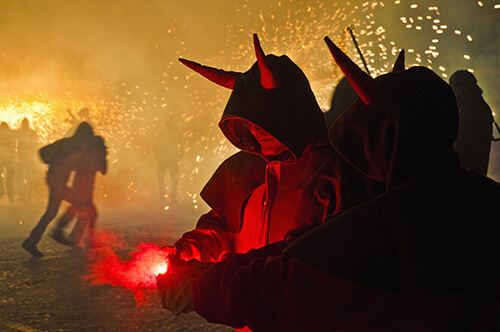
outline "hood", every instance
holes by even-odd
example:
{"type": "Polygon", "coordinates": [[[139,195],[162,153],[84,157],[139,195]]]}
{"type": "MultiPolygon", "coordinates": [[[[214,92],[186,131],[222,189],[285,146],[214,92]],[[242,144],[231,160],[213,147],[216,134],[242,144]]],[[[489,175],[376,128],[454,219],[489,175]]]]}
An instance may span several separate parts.
{"type": "Polygon", "coordinates": [[[215,83],[233,90],[222,116],[219,126],[230,142],[241,150],[260,155],[268,161],[279,161],[289,163],[295,163],[307,147],[322,137],[326,137],[327,132],[323,114],[310,87],[309,83],[301,69],[286,56],[265,55],[256,34],[253,37],[257,62],[247,71],[243,73],[226,71],[209,67],[184,59],[179,59],[182,63],[215,83]],[[250,132],[250,124],[256,125],[286,147],[286,151],[277,156],[264,156],[256,139],[250,132]]]}
{"type": "Polygon", "coordinates": [[[453,142],[456,138],[458,127],[458,113],[456,100],[452,90],[448,84],[432,71],[423,67],[414,67],[400,72],[393,72],[379,77],[374,80],[384,91],[383,100],[368,106],[359,99],[333,124],[329,131],[330,139],[335,149],[356,168],[372,179],[385,182],[388,187],[398,184],[415,174],[434,165],[458,164],[458,159],[453,149],[453,142]]]}
{"type": "Polygon", "coordinates": [[[82,139],[94,136],[94,132],[90,124],[86,122],[81,122],[78,126],[75,132],[72,136],[74,139],[79,140],[77,139],[82,139]]]}
{"type": "Polygon", "coordinates": [[[286,147],[289,151],[277,157],[279,161],[295,162],[304,152],[305,147],[313,143],[326,134],[326,127],[323,114],[317,103],[308,81],[301,69],[286,56],[267,55],[266,59],[275,69],[280,80],[278,87],[270,90],[263,87],[260,82],[260,74],[259,67],[257,62],[246,72],[237,79],[219,125],[226,137],[237,147],[245,151],[261,155],[259,145],[248,129],[248,122],[255,124],[267,132],[286,147]]]}

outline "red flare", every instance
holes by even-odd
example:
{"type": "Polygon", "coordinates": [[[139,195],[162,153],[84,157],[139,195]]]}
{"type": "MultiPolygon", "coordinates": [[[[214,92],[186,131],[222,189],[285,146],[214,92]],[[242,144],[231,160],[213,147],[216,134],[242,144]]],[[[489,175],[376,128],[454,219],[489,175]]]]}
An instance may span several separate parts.
{"type": "Polygon", "coordinates": [[[161,248],[152,243],[140,243],[137,247],[135,251],[129,253],[130,259],[123,262],[115,251],[119,249],[122,244],[118,241],[119,237],[99,230],[99,234],[96,234],[95,245],[89,252],[88,274],[82,278],[94,285],[108,284],[117,287],[124,288],[133,292],[135,296],[136,301],[139,305],[147,301],[151,292],[156,290],[157,286],[157,276],[167,272],[169,267],[169,261],[168,256],[172,249],[168,248],[161,248]]]}
{"type": "Polygon", "coordinates": [[[233,89],[235,82],[242,73],[230,71],[225,71],[221,69],[217,69],[207,66],[202,65],[193,61],[188,60],[180,58],[179,59],[180,62],[203,76],[213,82],[221,86],[225,87],[229,89],[233,89]]]}
{"type": "Polygon", "coordinates": [[[393,66],[392,72],[400,72],[405,70],[405,63],[404,65],[405,59],[405,51],[406,50],[402,49],[399,54],[393,66]]]}
{"type": "Polygon", "coordinates": [[[335,60],[352,86],[365,105],[373,105],[379,102],[383,99],[384,93],[383,88],[375,82],[375,80],[363,71],[344,53],[326,36],[324,39],[328,47],[335,60]]]}
{"type": "Polygon", "coordinates": [[[272,65],[268,62],[262,49],[258,38],[257,34],[253,34],[253,39],[256,56],[258,63],[261,76],[261,83],[263,87],[269,90],[273,89],[278,87],[278,81],[273,73],[273,69],[272,65]]]}

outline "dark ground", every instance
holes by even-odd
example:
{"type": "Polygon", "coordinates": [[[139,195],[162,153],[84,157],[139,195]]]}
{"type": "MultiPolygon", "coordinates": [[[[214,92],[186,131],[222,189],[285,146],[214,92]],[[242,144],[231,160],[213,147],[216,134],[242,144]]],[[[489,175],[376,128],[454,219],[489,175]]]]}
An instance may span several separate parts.
{"type": "MultiPolygon", "coordinates": [[[[159,298],[153,295],[147,303],[140,306],[136,304],[133,294],[126,290],[105,285],[92,286],[81,278],[86,274],[86,251],[66,247],[54,241],[48,235],[51,225],[39,244],[39,249],[45,253],[45,257],[40,259],[33,258],[19,246],[28,235],[42,213],[44,208],[43,202],[20,205],[20,203],[9,204],[5,197],[0,200],[0,331],[24,331],[28,332],[51,331],[215,331],[222,332],[233,331],[232,328],[208,323],[202,318],[194,313],[175,316],[161,308],[159,298]]],[[[196,221],[201,212],[186,204],[184,207],[171,207],[167,212],[160,206],[142,209],[102,209],[98,222],[99,229],[113,227],[114,231],[124,235],[126,246],[123,250],[124,258],[127,252],[133,251],[139,242],[151,242],[159,244],[170,244],[185,231],[194,227],[196,221]]]]}

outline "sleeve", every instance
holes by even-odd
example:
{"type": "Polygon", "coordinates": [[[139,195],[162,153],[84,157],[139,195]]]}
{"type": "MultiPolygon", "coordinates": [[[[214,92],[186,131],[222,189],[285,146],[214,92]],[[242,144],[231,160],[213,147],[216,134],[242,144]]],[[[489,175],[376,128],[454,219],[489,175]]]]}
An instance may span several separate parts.
{"type": "Polygon", "coordinates": [[[220,260],[223,255],[232,252],[233,245],[233,238],[234,234],[228,229],[224,220],[212,210],[201,216],[195,229],[184,234],[174,245],[181,258],[185,260],[196,259],[205,262],[216,262],[220,260]]]}
{"type": "Polygon", "coordinates": [[[69,143],[68,139],[60,139],[39,149],[39,155],[44,163],[49,164],[51,164],[62,151],[68,148],[69,143]]]}
{"type": "Polygon", "coordinates": [[[247,326],[254,331],[332,331],[358,324],[368,317],[374,317],[388,299],[381,291],[339,278],[305,264],[299,260],[285,254],[271,257],[254,257],[260,254],[250,250],[243,258],[239,255],[233,255],[214,265],[197,278],[193,291],[196,312],[210,322],[227,325],[237,328],[247,326]]]}

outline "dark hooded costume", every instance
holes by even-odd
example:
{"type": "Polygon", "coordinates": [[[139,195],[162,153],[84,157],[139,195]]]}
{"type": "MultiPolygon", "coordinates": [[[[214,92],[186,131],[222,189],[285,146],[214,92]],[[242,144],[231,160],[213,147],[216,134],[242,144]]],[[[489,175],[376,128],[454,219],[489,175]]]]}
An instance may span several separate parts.
{"type": "MultiPolygon", "coordinates": [[[[460,167],[453,146],[458,124],[457,107],[451,88],[428,68],[416,67],[404,71],[385,75],[374,80],[357,79],[362,76],[348,74],[360,97],[335,123],[329,133],[334,148],[370,179],[386,182],[386,192],[327,221],[296,240],[280,255],[269,257],[268,252],[275,252],[279,243],[238,255],[230,255],[198,276],[193,288],[195,311],[209,321],[237,327],[247,325],[255,331],[493,331],[499,331],[500,224],[496,214],[500,200],[500,183],[460,167]]],[[[354,65],[328,38],[327,43],[344,72],[349,72],[354,65]]]]}
{"type": "Polygon", "coordinates": [[[91,239],[97,218],[97,210],[93,200],[93,194],[96,176],[98,171],[105,175],[107,171],[107,150],[103,138],[94,134],[92,127],[88,123],[82,122],[75,133],[81,132],[81,128],[86,128],[88,131],[79,138],[79,144],[82,151],[81,157],[81,161],[76,168],[72,186],[66,198],[70,205],[57,221],[57,224],[52,235],[54,239],[64,244],[75,246],[80,244],[84,233],[87,228],[90,240],[91,239]],[[76,216],[77,221],[68,237],[64,237],[63,230],[76,216]]]}
{"type": "Polygon", "coordinates": [[[49,165],[46,177],[46,181],[49,188],[49,199],[46,211],[28,237],[22,244],[23,248],[35,256],[42,257],[43,255],[36,247],[48,225],[57,215],[62,200],[73,201],[73,204],[88,206],[90,194],[90,204],[91,199],[95,174],[98,170],[104,173],[106,172],[106,161],[105,157],[106,151],[103,140],[100,136],[94,136],[92,128],[88,123],[82,122],[78,127],[75,133],[71,137],[60,139],[55,142],[43,147],[39,151],[39,155],[44,162],[49,165]],[[70,175],[72,171],[75,171],[75,177],[73,183],[73,188],[80,187],[72,192],[67,185],[70,175]],[[97,157],[91,152],[98,150],[97,157]]]}
{"type": "Polygon", "coordinates": [[[254,40],[258,61],[245,73],[226,72],[203,66],[193,62],[181,59],[184,64],[214,81],[233,90],[219,125],[224,134],[234,145],[243,150],[224,161],[204,188],[201,194],[212,210],[201,217],[195,230],[186,233],[174,244],[183,259],[193,258],[207,262],[219,261],[224,254],[243,252],[283,239],[295,232],[310,228],[323,222],[325,218],[333,215],[340,210],[366,200],[371,189],[365,182],[365,178],[336,154],[329,143],[322,113],[311,90],[307,79],[301,70],[287,56],[264,55],[256,36],[254,40]],[[261,146],[250,130],[250,126],[258,126],[286,148],[278,155],[265,155],[261,150],[261,146]],[[340,182],[341,178],[351,179],[345,184],[340,182]]]}

